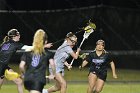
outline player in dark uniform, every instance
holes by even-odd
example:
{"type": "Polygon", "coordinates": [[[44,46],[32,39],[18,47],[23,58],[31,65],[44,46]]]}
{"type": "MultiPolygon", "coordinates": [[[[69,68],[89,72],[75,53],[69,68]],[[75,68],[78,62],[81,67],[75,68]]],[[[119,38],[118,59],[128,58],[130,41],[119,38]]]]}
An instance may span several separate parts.
{"type": "MultiPolygon", "coordinates": [[[[0,49],[0,86],[1,88],[4,78],[4,74],[6,69],[10,70],[9,71],[13,72],[13,71],[8,65],[10,61],[10,60],[14,54],[15,54],[16,50],[21,49],[24,45],[18,42],[20,39],[20,35],[17,29],[11,29],[8,33],[6,37],[4,38],[4,42],[1,44],[0,49]]],[[[21,78],[17,78],[13,80],[16,85],[17,85],[19,93],[23,93],[22,84],[22,80],[21,78]]]]}
{"type": "Polygon", "coordinates": [[[106,81],[107,73],[107,68],[109,63],[111,66],[113,77],[113,78],[117,78],[117,74],[116,76],[114,61],[113,63],[112,58],[110,54],[109,52],[108,54],[108,52],[104,50],[105,44],[106,43],[102,40],[98,40],[96,43],[96,47],[94,51],[90,53],[89,54],[83,62],[81,66],[80,67],[80,68],[84,67],[87,63],[90,63],[89,75],[88,78],[89,84],[88,88],[87,93],[99,93],[101,92],[104,85],[104,82],[106,81]]]}
{"type": "MultiPolygon", "coordinates": [[[[31,51],[24,53],[22,57],[21,58],[21,62],[19,66],[21,70],[21,71],[24,75],[24,85],[27,90],[31,93],[42,93],[42,89],[43,89],[46,83],[46,77],[45,79],[46,74],[46,70],[49,63],[52,67],[53,71],[54,74],[55,72],[55,67],[53,59],[53,53],[50,52],[44,49],[44,45],[47,40],[47,36],[45,32],[41,29],[38,29],[34,36],[33,47],[33,49],[31,51]],[[25,69],[26,67],[26,71],[25,69]]],[[[54,75],[51,75],[50,78],[54,78],[54,75]]]]}

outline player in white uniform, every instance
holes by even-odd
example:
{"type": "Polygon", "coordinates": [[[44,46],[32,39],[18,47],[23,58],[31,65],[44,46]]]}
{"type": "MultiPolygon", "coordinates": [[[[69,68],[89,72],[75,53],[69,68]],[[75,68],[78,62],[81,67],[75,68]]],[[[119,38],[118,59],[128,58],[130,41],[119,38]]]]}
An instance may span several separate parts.
{"type": "Polygon", "coordinates": [[[55,76],[56,84],[48,89],[49,90],[44,89],[43,92],[44,93],[48,93],[55,92],[60,90],[60,93],[66,93],[67,85],[65,80],[63,76],[64,76],[64,65],[65,65],[69,68],[71,68],[70,64],[67,63],[66,60],[70,55],[75,59],[77,59],[80,51],[80,48],[78,48],[76,54],[72,49],[75,45],[77,41],[77,37],[72,33],[70,33],[72,32],[68,33],[64,42],[57,50],[54,56],[54,60],[56,67],[56,74],[55,76]]]}

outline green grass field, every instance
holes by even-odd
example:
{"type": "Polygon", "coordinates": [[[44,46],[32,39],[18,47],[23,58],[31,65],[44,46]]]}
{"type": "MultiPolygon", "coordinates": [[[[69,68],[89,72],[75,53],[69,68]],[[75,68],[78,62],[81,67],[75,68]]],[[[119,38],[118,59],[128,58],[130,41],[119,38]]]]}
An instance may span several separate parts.
{"type": "MultiPolygon", "coordinates": [[[[103,91],[100,93],[140,93],[140,70],[136,70],[122,69],[117,69],[118,79],[114,79],[112,78],[112,74],[109,68],[108,73],[107,82],[105,84],[103,91]]],[[[80,72],[78,68],[74,68],[70,71],[67,71],[66,69],[65,74],[65,78],[68,82],[68,84],[67,93],[86,93],[88,82],[87,84],[87,80],[88,68],[86,68],[81,71],[80,72]]],[[[0,93],[18,93],[16,87],[13,82],[5,80],[5,81],[0,91],[0,93]]],[[[49,82],[51,83],[46,83],[48,84],[44,87],[47,88],[53,85],[55,83],[52,81],[49,82]]],[[[10,66],[14,69],[14,70],[18,72],[19,71],[17,66],[13,65],[10,66]]],[[[25,93],[29,93],[25,90],[24,91],[25,93]]],[[[60,92],[55,92],[58,93],[60,92]]]]}
{"type": "MultiPolygon", "coordinates": [[[[136,83],[138,84],[126,83],[118,83],[120,84],[116,83],[118,84],[111,83],[113,84],[109,83],[106,83],[102,92],[100,93],[140,93],[140,84],[136,83]]],[[[67,93],[86,93],[87,85],[87,83],[78,83],[74,84],[68,83],[68,86],[67,93]]],[[[7,84],[3,85],[1,91],[0,89],[0,93],[18,93],[15,85],[11,84],[7,84]]],[[[44,87],[47,88],[53,85],[51,84],[49,84],[44,87]]],[[[24,90],[24,93],[28,93],[28,91],[24,90]]],[[[55,93],[60,93],[58,92],[57,92],[55,93]]]]}

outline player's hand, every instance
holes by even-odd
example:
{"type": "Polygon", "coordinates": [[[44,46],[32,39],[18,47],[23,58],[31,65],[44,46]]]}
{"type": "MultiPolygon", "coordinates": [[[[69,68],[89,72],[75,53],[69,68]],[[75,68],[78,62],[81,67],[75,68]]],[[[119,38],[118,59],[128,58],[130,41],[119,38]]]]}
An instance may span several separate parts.
{"type": "Polygon", "coordinates": [[[113,78],[117,79],[118,78],[116,74],[113,74],[113,78]]]}
{"type": "Polygon", "coordinates": [[[77,48],[77,52],[80,52],[82,50],[79,48],[77,48]]]}
{"type": "Polygon", "coordinates": [[[69,71],[70,69],[71,71],[72,67],[69,63],[68,68],[69,71]]]}
{"type": "Polygon", "coordinates": [[[81,71],[82,70],[82,66],[79,66],[79,70],[81,71]]]}
{"type": "Polygon", "coordinates": [[[44,45],[45,48],[49,48],[53,46],[53,44],[52,43],[48,43],[44,45]]]}
{"type": "Polygon", "coordinates": [[[21,74],[20,78],[21,77],[23,80],[24,78],[24,74],[21,74]]]}
{"type": "Polygon", "coordinates": [[[20,78],[24,79],[25,76],[24,75],[26,74],[22,73],[20,74],[20,78]]]}

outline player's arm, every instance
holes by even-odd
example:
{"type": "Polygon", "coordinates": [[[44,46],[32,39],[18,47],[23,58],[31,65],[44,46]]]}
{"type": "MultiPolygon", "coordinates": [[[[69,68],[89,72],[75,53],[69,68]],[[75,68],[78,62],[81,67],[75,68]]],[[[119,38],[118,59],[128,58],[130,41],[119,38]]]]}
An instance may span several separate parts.
{"type": "Polygon", "coordinates": [[[80,67],[79,65],[79,69],[81,69],[87,65],[88,63],[88,61],[84,60],[81,65],[80,67]]]}
{"type": "Polygon", "coordinates": [[[77,52],[75,52],[77,53],[73,52],[69,54],[75,59],[77,59],[79,55],[79,52],[82,50],[79,48],[77,48],[77,52]]]}
{"type": "Polygon", "coordinates": [[[67,68],[70,64],[69,65],[67,61],[65,61],[64,64],[67,68]]]}
{"type": "MultiPolygon", "coordinates": [[[[33,46],[24,45],[21,49],[27,51],[31,51],[33,48],[33,46]]],[[[53,46],[52,43],[48,43],[44,45],[44,48],[49,48],[53,46]]]]}
{"type": "Polygon", "coordinates": [[[33,46],[24,45],[21,49],[27,51],[31,51],[33,48],[33,46]]]}
{"type": "Polygon", "coordinates": [[[113,78],[117,78],[117,76],[115,66],[114,62],[112,62],[114,61],[110,62],[111,67],[113,76],[113,78]]]}
{"type": "Polygon", "coordinates": [[[69,70],[71,70],[72,66],[69,64],[67,63],[69,62],[65,61],[64,64],[68,69],[69,70]]]}
{"type": "Polygon", "coordinates": [[[44,48],[51,48],[53,45],[53,43],[45,43],[44,48]]]}
{"type": "Polygon", "coordinates": [[[24,77],[25,69],[25,63],[26,65],[25,61],[21,61],[19,65],[19,70],[20,68],[22,79],[24,77]]]}

